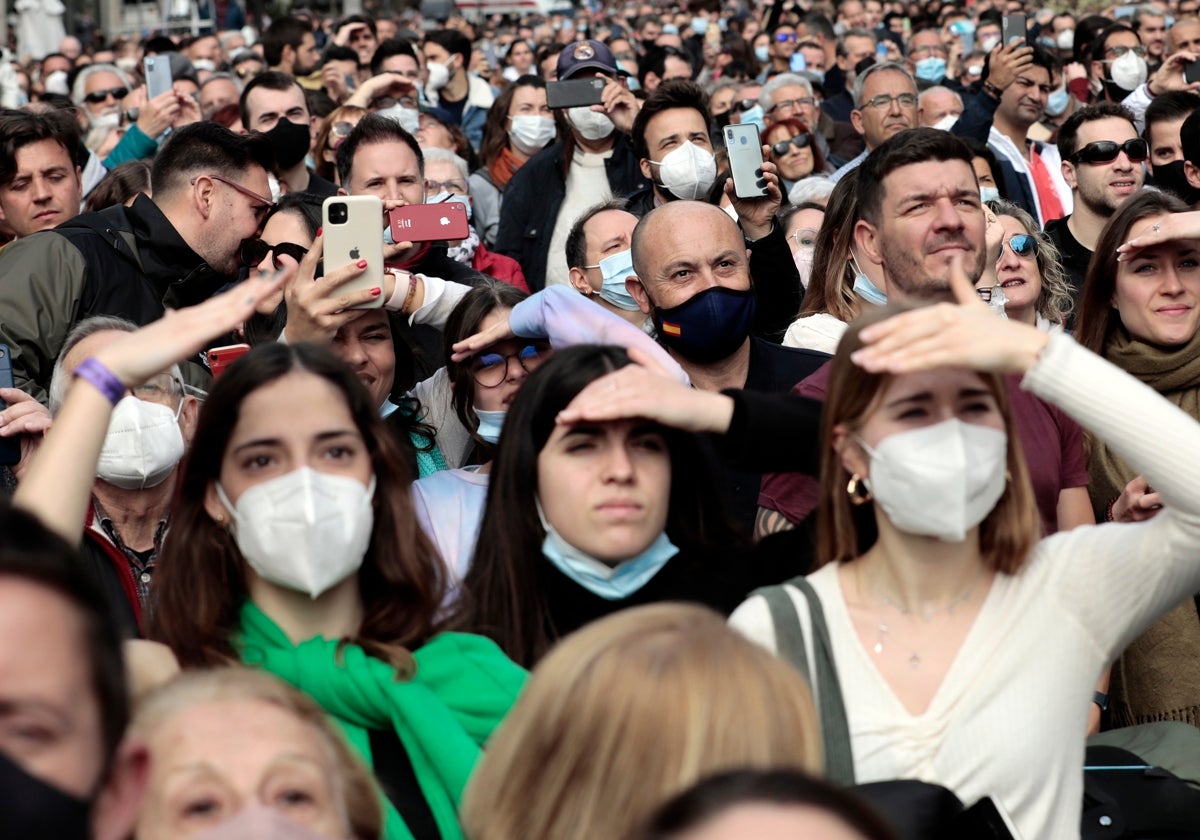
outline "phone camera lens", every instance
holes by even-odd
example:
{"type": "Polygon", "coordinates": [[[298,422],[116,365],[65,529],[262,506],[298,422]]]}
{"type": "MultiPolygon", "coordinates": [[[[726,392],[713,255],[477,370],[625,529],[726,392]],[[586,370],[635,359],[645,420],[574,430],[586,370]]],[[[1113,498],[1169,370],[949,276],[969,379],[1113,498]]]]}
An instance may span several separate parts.
{"type": "Polygon", "coordinates": [[[332,224],[343,224],[347,222],[348,218],[348,209],[346,203],[334,203],[329,206],[329,222],[332,224]]]}
{"type": "Polygon", "coordinates": [[[2,348],[0,348],[0,359],[2,359],[6,357],[6,351],[2,348]]]}

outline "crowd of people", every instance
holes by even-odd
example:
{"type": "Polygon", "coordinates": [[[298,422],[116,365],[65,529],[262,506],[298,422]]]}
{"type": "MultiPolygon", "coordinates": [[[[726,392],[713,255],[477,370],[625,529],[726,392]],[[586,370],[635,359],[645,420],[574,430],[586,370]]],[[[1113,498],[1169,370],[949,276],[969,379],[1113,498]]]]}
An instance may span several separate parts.
{"type": "Polygon", "coordinates": [[[1200,209],[1200,0],[1058,12],[1015,0],[809,0],[624,2],[430,20],[415,11],[333,15],[303,8],[235,30],[65,39],[56,54],[16,57],[0,74],[0,836],[58,838],[294,838],[298,840],[642,840],[1200,837],[1200,209]],[[466,213],[465,233],[405,232],[395,220],[433,203],[466,213]],[[762,163],[735,186],[726,129],[753,125],[762,163]],[[353,204],[355,248],[335,251],[336,210],[353,204]],[[171,70],[164,90],[146,59],[171,70]]]}

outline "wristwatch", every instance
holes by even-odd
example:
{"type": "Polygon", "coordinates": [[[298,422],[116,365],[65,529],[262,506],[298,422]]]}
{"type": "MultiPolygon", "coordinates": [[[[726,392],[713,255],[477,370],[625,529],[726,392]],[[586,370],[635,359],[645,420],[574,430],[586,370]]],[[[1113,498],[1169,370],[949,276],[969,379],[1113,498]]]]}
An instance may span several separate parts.
{"type": "Polygon", "coordinates": [[[1102,712],[1108,710],[1109,706],[1109,698],[1107,694],[1096,690],[1094,693],[1092,702],[1098,706],[1102,712]]]}

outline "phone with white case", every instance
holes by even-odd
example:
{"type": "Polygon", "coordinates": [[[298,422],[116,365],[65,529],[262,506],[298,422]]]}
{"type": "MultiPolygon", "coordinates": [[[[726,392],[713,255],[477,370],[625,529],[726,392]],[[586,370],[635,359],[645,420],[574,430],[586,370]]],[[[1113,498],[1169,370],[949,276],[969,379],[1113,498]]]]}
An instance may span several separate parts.
{"type": "Polygon", "coordinates": [[[754,123],[728,124],[723,131],[736,197],[741,198],[757,198],[767,195],[767,186],[759,186],[762,176],[763,160],[758,128],[754,123]]]}
{"type": "MultiPolygon", "coordinates": [[[[367,261],[366,272],[339,287],[331,293],[337,295],[374,288],[383,288],[383,274],[384,268],[382,228],[383,222],[382,199],[371,195],[355,196],[334,196],[326,198],[323,204],[323,262],[326,275],[339,268],[363,259],[367,261]]],[[[353,308],[365,309],[378,308],[385,303],[383,293],[353,308]]]]}

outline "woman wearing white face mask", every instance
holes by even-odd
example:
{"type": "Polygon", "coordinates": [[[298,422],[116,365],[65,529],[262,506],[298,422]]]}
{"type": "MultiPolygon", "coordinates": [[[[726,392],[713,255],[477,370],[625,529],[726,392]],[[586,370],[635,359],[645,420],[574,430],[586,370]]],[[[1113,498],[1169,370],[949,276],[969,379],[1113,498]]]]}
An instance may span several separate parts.
{"type": "Polygon", "coordinates": [[[481,165],[470,177],[471,190],[476,202],[476,215],[483,240],[490,248],[494,243],[499,224],[502,196],[511,178],[528,159],[552,143],[558,137],[558,126],[546,102],[545,83],[540,77],[527,75],[517,79],[500,94],[488,113],[479,154],[481,165]]]}
{"type": "MultiPolygon", "coordinates": [[[[951,280],[959,306],[944,304],[860,322],[844,338],[833,364],[824,421],[826,447],[818,528],[818,571],[806,579],[823,609],[846,712],[856,782],[915,776],[950,787],[965,803],[990,795],[1006,810],[1023,837],[1080,837],[1081,758],[1090,698],[1098,675],[1131,638],[1180,599],[1200,588],[1200,473],[1179,461],[1178,453],[1200,448],[1200,425],[1143,385],[1060,334],[992,315],[961,272],[951,280]],[[1024,457],[1013,443],[1014,424],[1000,373],[1023,373],[1022,387],[1057,405],[1121,452],[1161,492],[1165,508],[1151,523],[1081,527],[1042,541],[1024,457]]],[[[771,649],[778,638],[764,598],[751,598],[731,618],[733,625],[771,649]]],[[[782,591],[796,605],[806,600],[791,584],[782,591]]]]}
{"type": "MultiPolygon", "coordinates": [[[[216,382],[201,414],[155,590],[157,609],[150,637],[165,644],[185,669],[241,661],[273,673],[313,697],[340,724],[351,744],[373,767],[382,785],[386,838],[459,837],[455,811],[462,788],[488,734],[508,710],[525,676],[482,637],[439,633],[438,613],[445,579],[440,562],[415,521],[406,487],[410,478],[365,389],[349,370],[325,351],[305,345],[271,344],[255,349],[216,382]]],[[[226,294],[179,312],[107,346],[79,366],[59,418],[64,434],[44,449],[21,485],[28,505],[59,531],[77,530],[111,406],[127,387],[136,386],[157,368],[192,354],[215,335],[230,331],[281,282],[251,278],[226,294]]]]}

